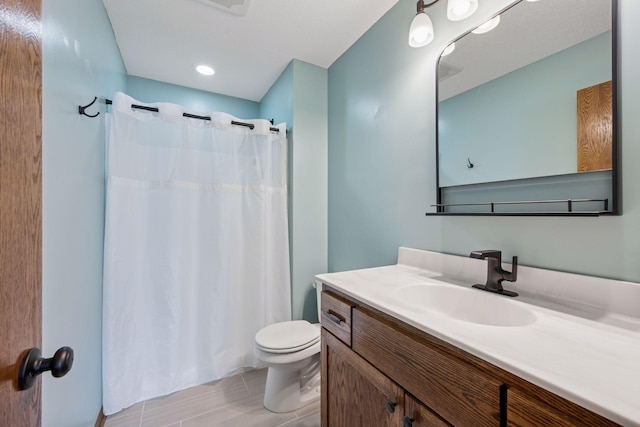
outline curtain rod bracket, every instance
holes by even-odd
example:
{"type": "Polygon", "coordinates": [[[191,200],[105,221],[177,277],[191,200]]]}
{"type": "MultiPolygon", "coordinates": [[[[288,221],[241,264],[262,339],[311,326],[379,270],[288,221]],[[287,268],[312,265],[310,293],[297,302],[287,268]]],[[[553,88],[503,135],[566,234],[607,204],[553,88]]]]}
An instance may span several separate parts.
{"type": "Polygon", "coordinates": [[[97,114],[91,115],[86,113],[86,109],[90,107],[95,103],[98,98],[97,95],[92,102],[84,106],[78,106],[78,111],[80,115],[84,115],[91,118],[94,118],[100,115],[100,112],[95,113],[97,114]]]}

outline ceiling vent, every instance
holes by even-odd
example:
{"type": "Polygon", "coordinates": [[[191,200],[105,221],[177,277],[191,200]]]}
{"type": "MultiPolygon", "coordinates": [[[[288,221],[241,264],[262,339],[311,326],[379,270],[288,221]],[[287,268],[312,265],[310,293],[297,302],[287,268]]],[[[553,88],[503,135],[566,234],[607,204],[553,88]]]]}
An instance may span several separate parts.
{"type": "Polygon", "coordinates": [[[240,16],[246,16],[249,6],[251,0],[197,0],[203,3],[212,6],[216,8],[235,15],[240,16]]]}

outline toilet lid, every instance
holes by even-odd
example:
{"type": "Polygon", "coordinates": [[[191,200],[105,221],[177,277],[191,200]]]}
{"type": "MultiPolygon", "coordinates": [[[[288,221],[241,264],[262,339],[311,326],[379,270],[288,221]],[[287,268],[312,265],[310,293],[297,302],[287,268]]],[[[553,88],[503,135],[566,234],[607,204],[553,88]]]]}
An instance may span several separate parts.
{"type": "Polygon", "coordinates": [[[282,322],[270,325],[262,329],[256,334],[255,339],[256,344],[262,349],[268,352],[277,353],[288,353],[304,349],[316,343],[320,340],[320,330],[318,325],[313,325],[304,320],[282,322]]]}

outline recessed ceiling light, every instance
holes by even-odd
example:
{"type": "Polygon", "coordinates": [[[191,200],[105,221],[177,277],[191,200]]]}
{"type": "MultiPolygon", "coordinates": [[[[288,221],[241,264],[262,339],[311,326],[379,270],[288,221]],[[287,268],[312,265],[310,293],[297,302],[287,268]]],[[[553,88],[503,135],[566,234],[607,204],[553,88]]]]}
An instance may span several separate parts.
{"type": "Polygon", "coordinates": [[[196,71],[203,75],[208,76],[214,75],[215,71],[212,67],[205,65],[199,65],[197,66],[196,67],[196,71]]]}

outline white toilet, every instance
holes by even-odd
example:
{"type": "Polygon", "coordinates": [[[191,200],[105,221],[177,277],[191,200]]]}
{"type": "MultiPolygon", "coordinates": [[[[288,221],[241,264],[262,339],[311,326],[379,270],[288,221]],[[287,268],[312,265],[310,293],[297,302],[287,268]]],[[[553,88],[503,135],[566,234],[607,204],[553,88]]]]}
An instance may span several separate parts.
{"type": "MultiPolygon", "coordinates": [[[[264,407],[273,412],[287,412],[295,410],[320,398],[320,324],[312,324],[304,320],[297,320],[277,323],[263,328],[255,336],[254,354],[262,362],[268,366],[266,386],[264,396],[264,407]]],[[[320,319],[320,300],[321,286],[317,286],[318,314],[320,319]]]]}

